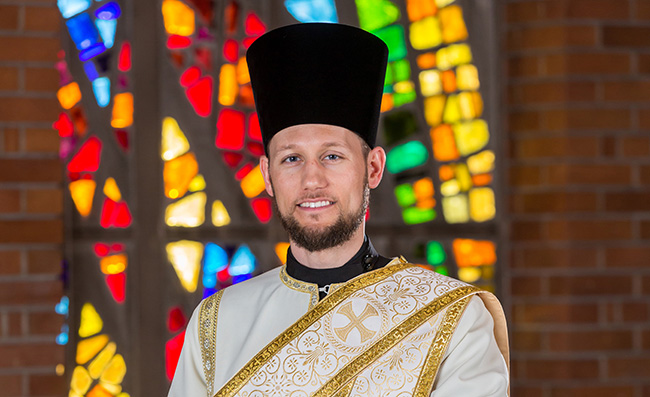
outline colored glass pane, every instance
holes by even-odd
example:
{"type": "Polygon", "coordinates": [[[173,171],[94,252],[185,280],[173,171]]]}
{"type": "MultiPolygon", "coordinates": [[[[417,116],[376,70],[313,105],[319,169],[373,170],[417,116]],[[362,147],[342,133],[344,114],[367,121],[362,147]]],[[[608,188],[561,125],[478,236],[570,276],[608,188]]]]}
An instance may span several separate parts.
{"type": "Polygon", "coordinates": [[[201,78],[194,84],[187,88],[186,93],[190,103],[198,115],[202,117],[206,117],[210,115],[212,107],[213,80],[211,76],[206,76],[201,78]]]}
{"type": "Polygon", "coordinates": [[[442,91],[442,85],[441,81],[440,74],[437,70],[427,70],[420,72],[419,76],[420,86],[421,92],[423,96],[430,96],[440,94],[442,91]]]}
{"type": "Polygon", "coordinates": [[[244,143],[244,131],[245,117],[243,112],[230,109],[222,109],[218,118],[217,125],[216,146],[221,149],[230,150],[242,150],[244,143]]]}
{"type": "Polygon", "coordinates": [[[93,337],[79,341],[77,345],[76,354],[76,364],[85,364],[105,347],[109,341],[108,335],[98,335],[93,337]]]}
{"type": "Polygon", "coordinates": [[[82,13],[66,21],[66,24],[71,38],[75,44],[77,49],[81,51],[89,48],[97,44],[98,44],[98,33],[90,17],[87,13],[82,13]]]}
{"type": "Polygon", "coordinates": [[[113,227],[124,228],[128,227],[133,220],[126,202],[116,202],[107,197],[103,204],[100,220],[100,225],[105,228],[113,227]]]}
{"type": "Polygon", "coordinates": [[[204,257],[203,274],[202,282],[205,288],[216,288],[217,282],[217,274],[227,268],[229,262],[227,253],[223,248],[216,244],[212,243],[208,243],[205,247],[204,257]]]}
{"type": "Polygon", "coordinates": [[[223,47],[223,54],[225,59],[232,63],[238,62],[239,54],[239,46],[238,42],[232,39],[225,39],[223,47]]]}
{"type": "Polygon", "coordinates": [[[467,196],[460,194],[462,195],[458,195],[449,197],[443,197],[442,201],[443,209],[443,214],[445,219],[447,223],[465,223],[469,221],[469,212],[467,196]]]}
{"type": "Polygon", "coordinates": [[[415,204],[417,200],[414,190],[411,184],[407,183],[396,186],[394,191],[397,201],[400,206],[404,208],[409,207],[415,204]]]}
{"type": "Polygon", "coordinates": [[[432,265],[436,266],[444,263],[446,259],[446,254],[444,249],[441,243],[436,241],[429,241],[426,246],[426,252],[427,262],[432,265]]]}
{"type": "Polygon", "coordinates": [[[62,315],[67,316],[69,312],[69,299],[66,295],[60,298],[59,304],[58,302],[55,307],[55,312],[58,314],[62,315]]]}
{"type": "Polygon", "coordinates": [[[386,112],[390,110],[394,107],[393,104],[393,99],[391,94],[384,93],[382,96],[382,100],[380,110],[382,112],[386,112]]]}
{"type": "Polygon", "coordinates": [[[425,118],[427,122],[430,126],[435,126],[439,125],[442,121],[443,112],[445,107],[446,100],[446,96],[442,95],[436,95],[424,99],[424,106],[425,118]]]}
{"type": "Polygon", "coordinates": [[[491,174],[478,174],[472,176],[472,184],[475,186],[485,186],[491,184],[493,179],[491,174]]]}
{"type": "Polygon", "coordinates": [[[490,172],[494,169],[495,156],[493,151],[489,150],[486,150],[475,155],[471,156],[467,159],[467,163],[469,170],[472,174],[480,174],[490,172]]]}
{"type": "Polygon", "coordinates": [[[444,43],[453,43],[459,41],[466,40],[468,36],[468,32],[463,17],[462,10],[460,6],[455,5],[443,8],[438,13],[441,25],[442,27],[444,43]]]}
{"type": "Polygon", "coordinates": [[[455,92],[457,87],[456,82],[456,76],[453,70],[448,70],[443,72],[442,73],[441,77],[443,90],[447,93],[455,92]]]}
{"type": "Polygon", "coordinates": [[[225,64],[221,66],[219,81],[220,81],[218,99],[219,103],[225,106],[232,106],[235,102],[239,87],[236,78],[236,66],[232,64],[225,64]]]}
{"type": "Polygon", "coordinates": [[[297,20],[303,23],[318,22],[327,22],[334,23],[338,22],[337,12],[334,0],[285,0],[284,4],[288,12],[297,20]]]}
{"type": "Polygon", "coordinates": [[[251,200],[251,205],[254,212],[256,216],[260,222],[265,223],[269,222],[272,216],[272,206],[270,198],[256,198],[251,200]]]}
{"type": "Polygon", "coordinates": [[[462,281],[469,283],[473,283],[477,281],[481,278],[481,269],[476,267],[466,267],[458,269],[458,278],[462,281]]]}
{"type": "Polygon", "coordinates": [[[449,180],[454,177],[454,172],[453,168],[449,165],[441,165],[439,169],[439,177],[441,181],[445,181],[449,180]]]}
{"type": "Polygon", "coordinates": [[[246,59],[245,57],[241,57],[238,62],[236,68],[236,79],[238,84],[242,85],[250,82],[250,77],[246,59]]]}
{"type": "Polygon", "coordinates": [[[224,205],[221,200],[215,200],[212,205],[212,215],[211,219],[214,226],[219,227],[224,226],[230,224],[231,219],[224,205]]]}
{"type": "Polygon", "coordinates": [[[256,14],[252,12],[247,14],[244,25],[245,33],[249,36],[258,36],[263,34],[266,30],[266,26],[256,14]]]}
{"type": "Polygon", "coordinates": [[[472,54],[469,45],[465,44],[457,44],[441,48],[436,54],[437,65],[439,69],[446,70],[458,65],[467,64],[472,61],[472,54]]]}
{"type": "Polygon", "coordinates": [[[452,179],[441,184],[440,190],[442,195],[445,196],[454,196],[460,192],[460,185],[456,179],[452,179]]]}
{"type": "Polygon", "coordinates": [[[256,259],[250,249],[247,245],[241,245],[233,255],[230,265],[228,269],[231,276],[235,276],[247,274],[251,274],[255,270],[256,264],[256,259]]]}
{"type": "Polygon", "coordinates": [[[103,322],[101,318],[91,303],[85,303],[82,307],[81,313],[80,324],[78,333],[80,337],[85,338],[94,335],[98,333],[102,330],[103,326],[103,322]]]}
{"type": "Polygon", "coordinates": [[[79,53],[79,59],[83,62],[93,58],[101,54],[106,51],[106,46],[102,43],[97,43],[83,50],[79,53]]]}
{"type": "Polygon", "coordinates": [[[406,56],[407,52],[404,35],[404,28],[400,25],[392,25],[374,32],[372,32],[385,42],[388,47],[389,51],[388,61],[391,62],[404,58],[406,56]]]}
{"type": "Polygon", "coordinates": [[[413,189],[416,197],[417,203],[417,207],[425,209],[428,208],[433,208],[435,205],[435,200],[433,199],[434,191],[434,187],[433,182],[431,178],[426,177],[416,181],[413,185],[413,189]]]}
{"type": "Polygon", "coordinates": [[[89,81],[93,81],[99,77],[99,75],[95,66],[94,62],[85,62],[83,65],[84,72],[88,78],[89,81]]]}
{"type": "Polygon", "coordinates": [[[260,156],[264,155],[264,148],[262,144],[261,143],[253,142],[248,142],[246,146],[248,151],[253,155],[256,157],[260,157],[260,156]]]}
{"type": "Polygon", "coordinates": [[[469,193],[470,209],[470,216],[473,221],[478,222],[484,222],[493,219],[496,213],[494,191],[488,187],[483,187],[481,188],[477,188],[471,189],[469,193]]]}
{"type": "Polygon", "coordinates": [[[173,379],[175,371],[179,361],[180,355],[184,341],[185,331],[184,331],[178,335],[177,335],[168,341],[165,346],[165,361],[166,375],[169,380],[173,379]]]}
{"type": "Polygon", "coordinates": [[[417,64],[419,68],[424,70],[426,69],[430,69],[436,66],[436,58],[435,53],[428,52],[430,53],[424,53],[417,56],[416,61],[417,64]]]}
{"type": "Polygon", "coordinates": [[[411,77],[411,70],[409,61],[406,59],[401,59],[395,61],[391,63],[391,72],[395,81],[397,82],[407,80],[411,77]]]}
{"type": "Polygon", "coordinates": [[[433,145],[433,151],[435,159],[439,161],[449,161],[459,159],[459,153],[457,149],[452,128],[447,124],[441,124],[431,130],[430,134],[433,145]]]}
{"type": "Polygon", "coordinates": [[[87,131],[88,123],[83,111],[80,107],[74,107],[70,110],[71,118],[72,116],[72,121],[76,130],[77,136],[84,136],[87,131]]]}
{"type": "Polygon", "coordinates": [[[461,155],[466,156],[476,152],[484,148],[487,144],[489,140],[489,135],[487,123],[483,120],[475,120],[454,125],[453,129],[458,149],[461,155]]]}
{"type": "Polygon", "coordinates": [[[412,82],[404,82],[396,84],[396,91],[393,95],[393,104],[396,108],[403,105],[412,102],[416,99],[416,95],[413,84],[412,82]],[[407,83],[409,84],[402,85],[399,92],[397,92],[398,85],[400,85],[403,83],[407,83]],[[404,90],[401,89],[404,88],[404,90]]]}
{"type": "Polygon", "coordinates": [[[74,129],[72,122],[66,112],[61,112],[58,119],[52,126],[57,130],[60,137],[68,137],[73,135],[74,129]]]}
{"type": "Polygon", "coordinates": [[[121,15],[121,11],[120,7],[118,3],[114,1],[111,1],[101,6],[95,11],[95,15],[98,19],[103,20],[108,20],[117,19],[121,15]]]}
{"type": "Polygon", "coordinates": [[[72,82],[62,87],[57,91],[57,97],[59,101],[62,108],[66,109],[70,109],[80,101],[82,97],[81,92],[77,83],[76,82],[72,82]]]}
{"type": "Polygon", "coordinates": [[[258,165],[247,174],[241,181],[241,188],[245,196],[249,198],[252,198],[257,196],[264,191],[265,187],[264,181],[259,165],[258,165]]]}
{"type": "Polygon", "coordinates": [[[81,366],[77,366],[73,371],[70,386],[71,390],[81,396],[85,394],[90,387],[93,381],[88,372],[85,368],[81,366]]]}
{"type": "Polygon", "coordinates": [[[179,81],[181,86],[186,87],[186,88],[198,81],[201,76],[201,71],[199,67],[195,66],[191,66],[184,71],[181,75],[179,81]]]}
{"type": "Polygon", "coordinates": [[[100,19],[96,19],[95,22],[96,27],[102,39],[105,48],[112,48],[114,41],[116,32],[117,24],[117,19],[106,20],[100,19]]]}
{"type": "Polygon", "coordinates": [[[223,153],[223,159],[226,164],[232,169],[234,169],[239,165],[243,158],[243,155],[239,153],[228,152],[224,152],[226,153],[223,153]]]}
{"type": "Polygon", "coordinates": [[[130,126],[133,122],[133,93],[121,93],[114,96],[114,101],[111,124],[112,128],[125,128],[130,126]]]}
{"type": "Polygon", "coordinates": [[[123,42],[119,53],[118,62],[118,70],[122,72],[126,72],[130,70],[131,66],[131,46],[129,42],[123,42]]]}
{"type": "Polygon", "coordinates": [[[126,374],[126,366],[125,362],[123,358],[120,354],[116,354],[111,360],[106,367],[102,373],[100,379],[103,382],[114,384],[120,384],[126,374]]]}
{"type": "Polygon", "coordinates": [[[114,178],[110,177],[108,177],[104,185],[103,192],[105,195],[111,199],[116,202],[121,200],[121,194],[119,189],[116,183],[114,178]]]}
{"type": "Polygon", "coordinates": [[[125,301],[126,285],[126,273],[122,272],[122,273],[106,275],[105,278],[106,283],[113,298],[117,303],[122,303],[125,301]]]}
{"type": "Polygon", "coordinates": [[[444,266],[436,266],[434,270],[436,272],[443,275],[448,276],[450,275],[449,271],[447,267],[447,266],[442,265],[444,266]]]}
{"type": "Polygon", "coordinates": [[[460,190],[464,192],[469,190],[472,186],[471,179],[467,165],[463,163],[459,163],[455,165],[455,175],[457,180],[459,184],[460,190]]]}
{"type": "Polygon", "coordinates": [[[433,1],[429,0],[407,0],[406,3],[407,9],[407,13],[410,21],[416,21],[429,16],[435,15],[437,9],[433,1]]]}
{"type": "Polygon", "coordinates": [[[490,266],[496,264],[496,247],[494,242],[490,241],[483,241],[467,239],[455,239],[453,242],[453,250],[457,265],[460,267],[475,266],[490,266]]]}
{"type": "Polygon", "coordinates": [[[190,145],[175,119],[170,117],[164,117],[162,125],[161,154],[162,159],[167,161],[172,160],[186,153],[190,149],[190,145]]]}
{"type": "Polygon", "coordinates": [[[392,2],[387,0],[355,0],[361,29],[372,31],[386,26],[398,20],[400,16],[399,8],[392,2]]]}
{"type": "Polygon", "coordinates": [[[203,224],[205,220],[205,216],[206,194],[202,192],[197,192],[186,197],[172,204],[168,205],[165,211],[165,221],[168,226],[177,227],[197,227],[203,224]]]}
{"type": "Polygon", "coordinates": [[[459,100],[457,95],[449,95],[446,100],[445,107],[443,113],[443,122],[450,124],[457,123],[461,118],[461,112],[460,107],[459,100]]]}
{"type": "Polygon", "coordinates": [[[195,192],[199,191],[204,190],[206,186],[206,182],[202,174],[197,174],[191,181],[188,187],[188,191],[195,192]]]}
{"type": "Polygon", "coordinates": [[[123,130],[115,130],[113,131],[115,139],[117,142],[120,148],[125,151],[128,151],[129,147],[129,136],[127,131],[123,130]]]}
{"type": "Polygon", "coordinates": [[[92,0],[57,0],[57,4],[60,12],[62,16],[66,19],[71,17],[75,15],[88,9],[92,3],[92,0]]]}
{"type": "Polygon", "coordinates": [[[110,102],[110,81],[108,77],[101,77],[92,81],[92,86],[96,101],[99,107],[105,108],[110,102]]]}
{"type": "Polygon", "coordinates": [[[192,43],[192,39],[190,37],[184,36],[174,35],[170,35],[167,39],[167,47],[172,50],[182,49],[185,48],[189,47],[192,43]]]}
{"type": "Polygon", "coordinates": [[[412,47],[417,50],[422,50],[431,48],[440,45],[443,39],[443,33],[441,32],[440,25],[437,17],[429,16],[411,24],[409,37],[412,47]]]}
{"type": "Polygon", "coordinates": [[[126,254],[118,254],[104,257],[100,260],[100,265],[101,271],[105,274],[115,274],[123,272],[127,267],[128,262],[126,254]]]}
{"type": "Polygon", "coordinates": [[[187,323],[187,319],[180,306],[176,306],[169,311],[168,316],[167,322],[168,326],[168,330],[171,332],[176,332],[182,329],[187,323]]]}
{"type": "Polygon", "coordinates": [[[482,98],[479,92],[473,91],[475,92],[462,92],[458,95],[459,105],[461,113],[462,118],[466,120],[477,118],[481,116],[483,111],[483,103],[482,98]]]}
{"type": "Polygon", "coordinates": [[[195,14],[191,7],[178,0],[163,0],[162,11],[165,28],[168,34],[172,35],[189,36],[193,34],[195,30],[195,14]]]}
{"type": "Polygon", "coordinates": [[[460,65],[456,70],[458,90],[478,90],[480,86],[479,78],[478,73],[477,67],[469,63],[464,65],[460,65]]]}
{"type": "Polygon", "coordinates": [[[277,256],[280,260],[282,264],[286,264],[288,253],[288,251],[290,244],[286,242],[280,242],[275,245],[275,252],[277,256]]]}
{"type": "Polygon", "coordinates": [[[434,209],[423,209],[415,207],[404,208],[402,213],[404,222],[407,224],[418,224],[428,222],[434,220],[436,216],[436,213],[434,209]]]}
{"type": "Polygon", "coordinates": [[[165,195],[170,198],[175,199],[183,196],[187,191],[192,180],[198,173],[198,165],[194,153],[190,152],[181,156],[165,162],[163,170],[163,176],[165,191],[165,195]]]}
{"type": "Polygon", "coordinates": [[[113,357],[116,351],[116,345],[114,342],[110,342],[91,362],[88,367],[88,371],[92,379],[98,379],[101,373],[108,363],[113,357]]]}
{"type": "Polygon", "coordinates": [[[418,124],[414,113],[410,111],[395,111],[388,114],[382,120],[383,124],[384,142],[385,146],[390,146],[412,135],[418,131],[418,124]]]}
{"type": "Polygon", "coordinates": [[[254,107],[254,98],[252,88],[250,84],[246,84],[241,86],[240,87],[238,96],[239,102],[240,104],[244,106],[250,107],[254,107]]]}
{"type": "Polygon", "coordinates": [[[203,244],[197,242],[185,240],[166,244],[166,250],[168,259],[172,265],[181,284],[186,291],[191,293],[195,291],[197,287],[201,260],[203,249],[203,244]]]}
{"type": "Polygon", "coordinates": [[[386,163],[387,170],[394,174],[402,172],[415,167],[423,165],[427,161],[429,156],[428,151],[422,143],[418,141],[412,141],[393,148],[389,153],[388,152],[386,163]]]}
{"type": "Polygon", "coordinates": [[[67,168],[69,172],[95,172],[99,168],[102,145],[102,143],[99,138],[92,136],[84,143],[68,164],[67,168]]]}
{"type": "Polygon", "coordinates": [[[68,186],[72,199],[79,214],[85,217],[89,215],[92,209],[92,205],[96,186],[96,182],[89,179],[79,179],[79,180],[70,182],[68,186]]]}

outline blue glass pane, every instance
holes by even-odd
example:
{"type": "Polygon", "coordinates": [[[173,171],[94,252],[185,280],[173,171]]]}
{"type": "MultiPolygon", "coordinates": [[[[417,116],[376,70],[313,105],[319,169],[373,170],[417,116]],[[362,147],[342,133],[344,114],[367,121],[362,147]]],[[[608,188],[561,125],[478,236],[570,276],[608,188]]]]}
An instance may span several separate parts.
{"type": "Polygon", "coordinates": [[[204,299],[212,295],[217,292],[217,289],[213,288],[205,288],[203,292],[203,299],[204,299]]]}
{"type": "Polygon", "coordinates": [[[119,6],[115,1],[111,1],[97,9],[95,12],[96,17],[101,20],[108,20],[117,19],[121,14],[121,10],[119,6]]]}
{"type": "Polygon", "coordinates": [[[338,22],[336,7],[333,0],[285,0],[285,6],[288,11],[294,18],[303,23],[316,22],[327,22],[334,23],[338,22]]]}
{"type": "Polygon", "coordinates": [[[236,284],[249,279],[253,277],[252,276],[251,274],[241,274],[243,275],[238,275],[233,277],[233,284],[236,284]]]}
{"type": "Polygon", "coordinates": [[[82,51],[81,51],[79,55],[79,59],[84,62],[96,56],[101,54],[106,51],[106,48],[103,43],[98,43],[87,49],[82,51]]]}
{"type": "Polygon", "coordinates": [[[74,42],[78,50],[84,50],[89,48],[98,43],[98,33],[88,14],[86,12],[79,15],[66,21],[70,36],[74,42]]]}
{"type": "Polygon", "coordinates": [[[62,15],[66,19],[71,17],[79,13],[84,11],[90,7],[92,0],[58,0],[57,4],[62,15]]]}
{"type": "Polygon", "coordinates": [[[224,269],[228,264],[228,255],[226,251],[218,245],[213,243],[207,243],[205,247],[203,269],[204,273],[210,273],[215,274],[220,271],[224,269]]]}
{"type": "Polygon", "coordinates": [[[229,270],[229,274],[232,276],[236,276],[253,273],[254,272],[256,259],[250,250],[247,245],[243,245],[234,253],[229,270]]]}
{"type": "Polygon", "coordinates": [[[100,107],[106,107],[110,102],[110,81],[108,77],[102,77],[95,79],[92,83],[93,90],[97,102],[100,107]]]}
{"type": "Polygon", "coordinates": [[[110,48],[113,47],[116,30],[117,24],[117,20],[113,19],[111,20],[107,20],[97,19],[95,22],[97,28],[106,48],[110,48]]]}
{"type": "Polygon", "coordinates": [[[99,75],[96,68],[94,63],[92,62],[87,62],[83,64],[84,71],[90,81],[93,81],[99,77],[99,75]]]}
{"type": "Polygon", "coordinates": [[[57,314],[66,316],[68,315],[69,305],[69,299],[67,296],[63,296],[60,301],[55,307],[55,311],[57,314]]]}

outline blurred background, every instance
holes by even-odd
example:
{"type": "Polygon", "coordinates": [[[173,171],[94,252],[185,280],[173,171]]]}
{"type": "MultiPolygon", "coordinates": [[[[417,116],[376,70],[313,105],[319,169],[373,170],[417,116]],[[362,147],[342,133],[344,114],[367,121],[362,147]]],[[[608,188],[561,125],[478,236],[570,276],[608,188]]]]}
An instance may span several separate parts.
{"type": "Polygon", "coordinates": [[[390,50],[378,140],[389,155],[382,185],[372,193],[367,232],[378,251],[387,256],[401,255],[414,262],[495,292],[502,302],[510,325],[512,396],[650,396],[650,59],[650,0],[247,0],[0,0],[0,396],[119,396],[165,395],[176,366],[188,318],[201,299],[285,262],[287,240],[264,190],[257,162],[263,150],[244,54],[249,45],[267,30],[292,23],[337,22],[361,27],[384,39],[390,50]]]}

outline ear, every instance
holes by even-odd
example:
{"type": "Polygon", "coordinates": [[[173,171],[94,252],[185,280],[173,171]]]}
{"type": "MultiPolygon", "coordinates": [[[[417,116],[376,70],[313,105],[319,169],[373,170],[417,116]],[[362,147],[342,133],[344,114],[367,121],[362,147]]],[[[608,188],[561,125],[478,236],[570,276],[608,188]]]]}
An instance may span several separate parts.
{"type": "Polygon", "coordinates": [[[377,146],[370,151],[368,155],[367,161],[368,179],[368,185],[370,189],[376,188],[382,180],[385,167],[386,159],[386,153],[382,147],[377,146]]]}
{"type": "Polygon", "coordinates": [[[260,157],[259,165],[261,173],[262,173],[265,184],[265,189],[268,194],[273,197],[274,196],[271,181],[269,170],[269,158],[264,155],[260,157]]]}

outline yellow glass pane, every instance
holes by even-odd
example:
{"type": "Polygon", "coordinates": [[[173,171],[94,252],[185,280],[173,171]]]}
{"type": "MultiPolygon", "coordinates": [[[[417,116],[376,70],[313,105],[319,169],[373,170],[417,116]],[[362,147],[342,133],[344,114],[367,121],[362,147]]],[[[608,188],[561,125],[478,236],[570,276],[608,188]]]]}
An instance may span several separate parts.
{"type": "Polygon", "coordinates": [[[472,187],[472,183],[468,168],[465,164],[461,163],[460,164],[456,164],[455,169],[455,176],[458,181],[460,190],[464,192],[468,191],[472,187]]]}
{"type": "Polygon", "coordinates": [[[414,91],[414,83],[411,81],[403,81],[396,83],[393,87],[395,92],[398,93],[406,93],[414,91]]]}
{"type": "Polygon", "coordinates": [[[197,242],[185,240],[166,244],[166,250],[168,258],[174,269],[181,284],[186,291],[191,293],[195,291],[197,287],[200,267],[203,251],[203,244],[197,242]]]}
{"type": "Polygon", "coordinates": [[[489,150],[485,150],[475,155],[471,156],[467,159],[467,164],[469,169],[472,174],[481,174],[490,172],[494,169],[495,155],[493,151],[489,150]]]}
{"type": "Polygon", "coordinates": [[[239,88],[237,81],[237,73],[236,66],[231,64],[223,64],[221,68],[219,79],[220,81],[218,99],[219,103],[224,106],[232,106],[235,102],[239,88]]]}
{"type": "Polygon", "coordinates": [[[237,83],[241,85],[243,85],[249,82],[250,82],[250,78],[249,71],[247,66],[246,57],[242,56],[237,63],[236,72],[237,83]]]}
{"type": "Polygon", "coordinates": [[[113,394],[104,389],[101,385],[97,384],[93,388],[86,396],[87,397],[113,397],[113,394]]]}
{"type": "MultiPolygon", "coordinates": [[[[105,382],[100,381],[99,385],[100,385],[113,396],[118,395],[122,390],[122,388],[120,384],[113,384],[105,382]]],[[[104,374],[107,371],[105,370],[104,374]]]]}
{"type": "Polygon", "coordinates": [[[163,175],[165,191],[166,196],[173,199],[184,196],[187,191],[192,180],[198,173],[198,165],[194,153],[191,152],[164,163],[163,175]]]}
{"type": "Polygon", "coordinates": [[[104,369],[113,357],[116,351],[116,345],[114,342],[110,342],[98,355],[88,366],[88,371],[90,375],[93,379],[98,379],[104,369]]]}
{"type": "Polygon", "coordinates": [[[446,99],[446,95],[436,95],[424,99],[424,104],[425,118],[427,122],[430,126],[435,126],[439,125],[442,121],[442,117],[445,106],[446,99]]]}
{"type": "Polygon", "coordinates": [[[410,41],[413,48],[417,50],[422,50],[434,47],[442,44],[443,37],[438,19],[432,16],[430,16],[412,23],[410,29],[410,41]]]}
{"type": "Polygon", "coordinates": [[[195,29],[195,17],[194,12],[191,7],[190,7],[183,2],[178,0],[163,0],[162,11],[165,29],[169,35],[189,36],[193,34],[195,29]]]}
{"type": "Polygon", "coordinates": [[[439,71],[435,70],[426,70],[419,73],[419,78],[421,91],[423,96],[428,97],[434,95],[440,94],[442,91],[442,85],[439,71]]]}
{"type": "Polygon", "coordinates": [[[133,94],[129,93],[122,93],[114,95],[114,101],[112,115],[111,126],[114,128],[126,128],[132,125],[133,121],[133,94]]]}
{"type": "Polygon", "coordinates": [[[471,63],[472,59],[471,48],[466,44],[457,44],[441,48],[436,54],[437,65],[440,70],[447,70],[455,66],[471,63]]]}
{"type": "Polygon", "coordinates": [[[448,124],[442,124],[437,127],[431,129],[430,134],[433,145],[434,158],[439,161],[449,161],[459,159],[459,154],[456,145],[453,130],[448,124]]]}
{"type": "Polygon", "coordinates": [[[496,262],[496,247],[494,242],[490,241],[482,241],[467,239],[455,239],[453,242],[453,250],[457,265],[460,267],[475,266],[493,266],[496,262]]]}
{"type": "Polygon", "coordinates": [[[65,373],[65,366],[62,364],[60,363],[55,366],[55,373],[59,376],[63,376],[65,373]]]}
{"type": "Polygon", "coordinates": [[[76,352],[76,360],[77,364],[84,364],[96,355],[101,349],[105,347],[109,340],[108,335],[98,335],[94,337],[83,340],[78,342],[76,352]]]}
{"type": "Polygon", "coordinates": [[[445,123],[452,124],[456,123],[461,120],[461,115],[458,97],[457,95],[448,95],[443,115],[443,120],[445,123]]]}
{"type": "Polygon", "coordinates": [[[126,393],[122,392],[124,393],[121,393],[115,397],[130,397],[130,394],[126,393]]]}
{"type": "Polygon", "coordinates": [[[161,148],[161,155],[162,159],[168,161],[178,157],[186,153],[190,148],[189,142],[175,119],[170,117],[164,117],[162,125],[161,148]]]}
{"type": "Polygon", "coordinates": [[[91,336],[98,333],[102,330],[103,326],[103,322],[101,318],[91,303],[85,303],[82,308],[81,313],[81,317],[79,330],[78,335],[83,338],[91,336]]]}
{"type": "Polygon", "coordinates": [[[280,242],[275,245],[275,252],[279,259],[280,259],[281,263],[286,264],[287,259],[288,251],[287,251],[290,245],[288,242],[280,242]]]}
{"type": "Polygon", "coordinates": [[[81,366],[77,366],[74,370],[72,376],[70,385],[71,391],[83,396],[89,388],[92,383],[92,379],[88,372],[85,368],[81,366]]]}
{"type": "Polygon", "coordinates": [[[437,8],[434,3],[430,0],[407,0],[407,10],[408,16],[410,21],[416,21],[421,19],[425,17],[435,15],[437,8]]]}
{"type": "Polygon", "coordinates": [[[455,224],[453,223],[465,223],[469,221],[469,216],[468,201],[465,195],[461,194],[456,196],[447,197],[443,197],[442,201],[443,211],[443,215],[447,223],[455,224]]]}
{"type": "Polygon", "coordinates": [[[468,32],[464,20],[461,7],[456,5],[448,7],[439,10],[439,14],[440,24],[442,28],[442,35],[445,43],[452,43],[464,40],[466,40],[468,36],[468,32]]]}
{"type": "Polygon", "coordinates": [[[439,169],[439,177],[441,181],[446,181],[452,179],[454,176],[454,168],[448,165],[441,165],[439,169]]]}
{"type": "MultiPolygon", "coordinates": [[[[114,384],[120,384],[122,381],[126,373],[126,366],[125,362],[123,358],[120,354],[116,354],[112,359],[101,375],[100,380],[107,383],[114,384]]],[[[119,393],[119,390],[117,393],[113,393],[115,394],[119,393]]]]}
{"type": "Polygon", "coordinates": [[[381,108],[380,109],[381,112],[385,112],[391,110],[394,106],[392,94],[386,93],[385,92],[382,96],[381,108]]]}
{"type": "Polygon", "coordinates": [[[470,218],[476,222],[484,222],[493,219],[495,216],[496,211],[495,206],[495,199],[493,190],[488,187],[484,187],[480,188],[475,188],[469,191],[470,211],[470,218]]]}
{"type": "Polygon", "coordinates": [[[72,199],[78,212],[84,217],[88,216],[92,210],[92,206],[96,185],[95,181],[87,179],[81,179],[69,183],[69,188],[72,199]]]}
{"type": "Polygon", "coordinates": [[[252,170],[242,179],[241,184],[241,188],[245,196],[249,198],[252,198],[257,196],[265,190],[265,185],[264,181],[259,165],[252,170]]]}
{"type": "Polygon", "coordinates": [[[458,269],[458,276],[460,280],[469,283],[473,283],[481,278],[481,272],[480,268],[474,267],[464,267],[458,269]]]}
{"type": "Polygon", "coordinates": [[[453,128],[457,146],[459,151],[462,156],[467,156],[484,148],[487,144],[489,140],[489,135],[487,123],[483,120],[475,120],[454,125],[453,128]]]}
{"type": "Polygon", "coordinates": [[[435,0],[435,3],[438,8],[446,7],[446,6],[455,2],[457,0],[435,0]]]}
{"type": "Polygon", "coordinates": [[[458,94],[459,102],[462,118],[466,120],[477,118],[482,115],[483,107],[483,103],[482,98],[479,92],[466,92],[468,91],[458,94]]]}
{"type": "Polygon", "coordinates": [[[122,197],[119,189],[114,178],[110,177],[106,180],[103,190],[103,192],[107,197],[116,202],[121,200],[122,197]]]}
{"type": "Polygon", "coordinates": [[[217,200],[213,202],[212,209],[212,222],[214,226],[219,227],[224,226],[230,224],[231,219],[224,205],[221,200],[217,200]]]}
{"type": "Polygon", "coordinates": [[[452,179],[442,183],[440,188],[442,196],[453,196],[457,195],[460,191],[460,185],[456,179],[452,179]]]}
{"type": "Polygon", "coordinates": [[[120,273],[124,271],[128,265],[128,260],[126,254],[119,254],[115,255],[112,255],[101,258],[100,263],[101,271],[105,274],[109,275],[112,274],[116,274],[120,273]]]}
{"type": "Polygon", "coordinates": [[[187,227],[185,228],[197,227],[203,224],[205,220],[205,209],[207,198],[206,194],[203,192],[197,192],[186,197],[172,204],[168,205],[165,211],[165,221],[168,226],[177,227],[187,227]]]}
{"type": "Polygon", "coordinates": [[[447,93],[451,93],[455,91],[456,91],[457,86],[456,85],[456,76],[453,70],[448,70],[443,72],[441,77],[443,90],[447,93]]]}
{"type": "Polygon", "coordinates": [[[68,394],[68,397],[84,397],[83,394],[80,394],[76,392],[71,389],[70,390],[68,394]]]}
{"type": "Polygon", "coordinates": [[[57,97],[59,101],[62,108],[66,109],[70,109],[80,101],[82,97],[80,89],[76,82],[73,82],[61,87],[57,92],[57,97]]]}
{"type": "Polygon", "coordinates": [[[457,85],[459,90],[478,90],[480,86],[479,78],[477,69],[474,65],[470,64],[464,64],[466,65],[461,65],[456,69],[457,85]]]}
{"type": "Polygon", "coordinates": [[[199,191],[204,190],[206,186],[206,182],[202,174],[197,174],[191,181],[188,187],[188,191],[195,192],[199,191]]]}
{"type": "Polygon", "coordinates": [[[436,58],[435,53],[433,53],[427,52],[429,53],[424,53],[417,56],[416,61],[417,64],[419,68],[423,70],[428,69],[430,69],[436,66],[436,58]]]}

